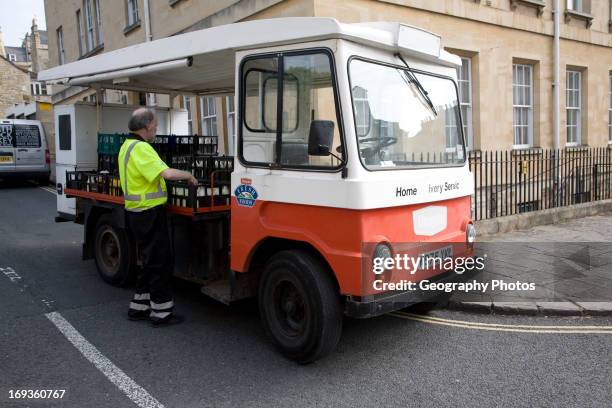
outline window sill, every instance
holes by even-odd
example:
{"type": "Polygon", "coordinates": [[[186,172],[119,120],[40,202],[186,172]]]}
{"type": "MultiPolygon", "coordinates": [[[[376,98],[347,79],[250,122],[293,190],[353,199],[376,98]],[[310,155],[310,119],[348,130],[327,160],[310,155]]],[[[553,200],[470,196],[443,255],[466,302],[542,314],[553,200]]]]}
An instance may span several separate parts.
{"type": "Polygon", "coordinates": [[[565,15],[565,19],[566,23],[570,22],[572,18],[583,19],[586,23],[586,28],[590,28],[591,27],[594,16],[588,13],[567,9],[566,8],[565,15]]]}
{"type": "Polygon", "coordinates": [[[586,151],[590,148],[589,147],[588,145],[583,145],[573,144],[575,145],[570,144],[566,144],[565,149],[565,150],[575,152],[586,151]]]}
{"type": "Polygon", "coordinates": [[[104,45],[103,43],[98,45],[91,50],[87,52],[79,57],[79,60],[87,58],[92,56],[96,54],[104,49],[104,45]]]}
{"type": "Polygon", "coordinates": [[[543,151],[543,149],[539,147],[526,146],[520,145],[513,145],[512,150],[511,152],[512,156],[516,156],[537,155],[541,155],[543,151]]]}
{"type": "Polygon", "coordinates": [[[542,16],[544,11],[545,3],[543,0],[510,0],[511,7],[513,10],[516,9],[519,4],[527,6],[536,8],[538,17],[542,16]]]}
{"type": "Polygon", "coordinates": [[[134,23],[128,26],[126,26],[123,30],[124,35],[126,35],[133,31],[141,26],[140,20],[139,20],[134,23]]]}
{"type": "Polygon", "coordinates": [[[184,0],[169,0],[169,6],[172,7],[173,7],[180,2],[184,0]]]}

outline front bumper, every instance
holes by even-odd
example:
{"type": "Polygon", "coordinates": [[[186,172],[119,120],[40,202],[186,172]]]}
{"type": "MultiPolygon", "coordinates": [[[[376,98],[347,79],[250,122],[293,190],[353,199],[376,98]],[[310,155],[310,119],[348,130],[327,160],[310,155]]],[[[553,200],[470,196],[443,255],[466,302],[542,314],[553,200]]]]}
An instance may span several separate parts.
{"type": "MultiPolygon", "coordinates": [[[[446,295],[450,295],[451,293],[440,291],[425,291],[419,290],[385,292],[376,295],[360,297],[352,296],[348,296],[345,306],[345,315],[355,318],[370,318],[408,307],[421,302],[433,302],[446,295]]],[[[453,271],[450,271],[428,279],[431,282],[442,283],[461,282],[466,281],[472,274],[468,272],[462,274],[458,274],[453,271]]]]}

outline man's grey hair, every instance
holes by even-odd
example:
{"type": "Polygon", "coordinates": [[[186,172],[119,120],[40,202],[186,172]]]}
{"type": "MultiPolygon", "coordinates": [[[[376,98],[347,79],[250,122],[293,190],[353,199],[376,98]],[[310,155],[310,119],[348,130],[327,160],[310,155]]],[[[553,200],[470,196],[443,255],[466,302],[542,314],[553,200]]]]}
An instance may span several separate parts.
{"type": "Polygon", "coordinates": [[[129,121],[128,127],[130,131],[135,131],[140,130],[145,128],[155,119],[155,115],[152,109],[145,108],[138,108],[133,112],[131,117],[129,121]]]}

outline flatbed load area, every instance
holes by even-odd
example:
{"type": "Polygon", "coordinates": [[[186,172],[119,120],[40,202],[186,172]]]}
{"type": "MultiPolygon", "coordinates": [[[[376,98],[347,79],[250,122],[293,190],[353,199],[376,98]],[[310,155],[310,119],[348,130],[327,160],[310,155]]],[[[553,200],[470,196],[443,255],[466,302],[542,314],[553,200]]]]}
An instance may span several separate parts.
{"type": "MultiPolygon", "coordinates": [[[[168,210],[173,213],[189,216],[208,213],[229,211],[231,198],[230,185],[234,160],[232,156],[218,156],[218,136],[199,136],[159,135],[151,145],[168,166],[189,172],[200,181],[197,186],[190,186],[183,182],[166,182],[168,197],[168,210]]],[[[126,134],[109,134],[99,133],[98,138],[98,153],[97,170],[83,170],[67,171],[64,193],[68,197],[77,197],[116,204],[123,204],[123,193],[119,176],[118,152],[127,136],[126,134]]]]}

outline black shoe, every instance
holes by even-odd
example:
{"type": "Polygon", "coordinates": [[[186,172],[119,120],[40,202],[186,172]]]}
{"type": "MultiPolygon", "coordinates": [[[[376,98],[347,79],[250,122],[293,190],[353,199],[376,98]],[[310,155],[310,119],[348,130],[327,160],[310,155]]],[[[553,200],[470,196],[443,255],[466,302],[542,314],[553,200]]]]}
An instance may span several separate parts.
{"type": "Polygon", "coordinates": [[[178,324],[182,323],[184,320],[183,316],[173,314],[163,319],[151,319],[151,323],[153,327],[160,327],[178,324]]]}
{"type": "Polygon", "coordinates": [[[131,321],[140,321],[149,319],[149,311],[128,311],[128,319],[131,321]]]}

